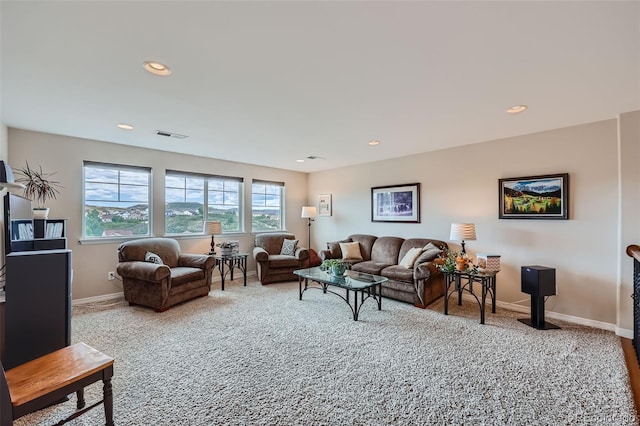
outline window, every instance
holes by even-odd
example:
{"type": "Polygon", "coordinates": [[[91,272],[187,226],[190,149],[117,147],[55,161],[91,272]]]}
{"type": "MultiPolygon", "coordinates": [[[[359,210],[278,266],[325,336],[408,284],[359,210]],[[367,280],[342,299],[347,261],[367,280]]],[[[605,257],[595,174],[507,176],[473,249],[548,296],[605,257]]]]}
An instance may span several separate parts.
{"type": "Polygon", "coordinates": [[[83,237],[90,238],[103,238],[127,236],[150,236],[150,230],[151,168],[98,163],[85,161],[83,165],[83,180],[84,184],[83,197],[84,212],[83,237]]]}
{"type": "Polygon", "coordinates": [[[254,180],[252,184],[252,231],[268,231],[283,230],[284,192],[284,183],[254,180]]]}
{"type": "Polygon", "coordinates": [[[165,180],[165,234],[202,234],[205,221],[216,220],[222,223],[223,232],[241,232],[241,199],[242,178],[213,176],[167,170],[165,180]]]}

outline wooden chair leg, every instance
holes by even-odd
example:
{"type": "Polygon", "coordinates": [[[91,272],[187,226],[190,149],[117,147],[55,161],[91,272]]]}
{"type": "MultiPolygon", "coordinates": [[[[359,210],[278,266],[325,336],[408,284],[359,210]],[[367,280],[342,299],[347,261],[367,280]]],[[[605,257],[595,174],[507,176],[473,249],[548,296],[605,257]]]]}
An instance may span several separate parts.
{"type": "Polygon", "coordinates": [[[106,426],[114,426],[113,417],[113,404],[112,389],[111,378],[104,379],[103,392],[103,402],[105,414],[106,426]]]}
{"type": "Polygon", "coordinates": [[[83,388],[81,389],[80,389],[76,392],[77,396],[77,409],[81,409],[85,407],[86,403],[85,404],[84,393],[84,388],[83,388]]]}

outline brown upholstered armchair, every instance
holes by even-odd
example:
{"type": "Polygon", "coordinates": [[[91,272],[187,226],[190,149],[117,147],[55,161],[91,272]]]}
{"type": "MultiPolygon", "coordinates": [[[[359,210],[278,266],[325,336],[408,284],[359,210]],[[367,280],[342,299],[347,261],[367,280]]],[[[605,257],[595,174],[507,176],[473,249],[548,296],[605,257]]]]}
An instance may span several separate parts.
{"type": "Polygon", "coordinates": [[[255,236],[255,247],[253,251],[254,260],[256,260],[258,277],[263,285],[275,282],[298,280],[298,278],[292,271],[304,268],[309,255],[308,249],[296,246],[295,250],[290,254],[281,254],[283,246],[284,240],[294,240],[296,239],[294,234],[283,232],[269,233],[259,234],[255,236]]]}
{"type": "Polygon", "coordinates": [[[142,305],[154,308],[157,312],[161,312],[178,303],[200,296],[205,296],[209,293],[211,285],[211,277],[215,261],[212,256],[195,254],[181,254],[179,244],[175,239],[167,238],[148,238],[128,241],[120,245],[117,250],[119,262],[117,266],[117,273],[122,277],[125,300],[131,305],[142,305]]]}

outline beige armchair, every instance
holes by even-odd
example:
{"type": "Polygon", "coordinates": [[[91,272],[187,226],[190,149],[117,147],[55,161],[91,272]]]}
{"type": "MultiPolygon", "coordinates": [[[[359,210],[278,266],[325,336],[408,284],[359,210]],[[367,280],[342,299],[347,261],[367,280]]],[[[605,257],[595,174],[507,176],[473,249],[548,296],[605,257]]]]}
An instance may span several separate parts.
{"type": "Polygon", "coordinates": [[[304,268],[309,255],[308,248],[296,247],[295,251],[291,254],[281,254],[284,240],[295,240],[295,234],[280,232],[276,233],[269,233],[259,234],[255,236],[255,247],[253,251],[254,260],[256,260],[258,277],[263,285],[275,282],[298,280],[298,278],[292,271],[304,268]]]}
{"type": "Polygon", "coordinates": [[[195,254],[181,254],[179,244],[175,239],[167,238],[147,238],[124,242],[117,248],[118,258],[117,273],[122,277],[125,300],[131,305],[141,305],[150,307],[158,312],[162,312],[179,303],[200,296],[205,296],[209,293],[211,285],[211,278],[215,260],[212,256],[195,254]]]}

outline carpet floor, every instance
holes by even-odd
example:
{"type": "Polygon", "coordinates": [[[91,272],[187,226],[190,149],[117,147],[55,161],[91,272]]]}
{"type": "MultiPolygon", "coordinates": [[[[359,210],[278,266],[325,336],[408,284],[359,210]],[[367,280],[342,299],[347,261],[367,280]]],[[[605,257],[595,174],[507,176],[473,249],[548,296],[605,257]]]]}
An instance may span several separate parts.
{"type": "MultiPolygon", "coordinates": [[[[485,325],[479,324],[479,306],[468,299],[459,307],[452,296],[449,315],[444,316],[442,298],[424,310],[385,298],[380,312],[372,300],[365,301],[358,321],[354,323],[348,305],[337,296],[310,289],[299,302],[297,283],[283,283],[264,286],[252,281],[245,287],[235,281],[228,284],[224,293],[216,285],[209,295],[174,307],[163,313],[115,302],[75,307],[72,322],[72,342],[82,341],[115,358],[113,385],[115,425],[516,425],[637,425],[637,418],[619,338],[610,332],[554,320],[561,330],[538,331],[517,321],[522,314],[498,308],[496,315],[488,311],[485,325]]],[[[75,409],[74,395],[70,401],[33,413],[14,422],[15,426],[52,425],[75,409]]],[[[101,405],[69,423],[84,426],[105,424],[101,405]]],[[[87,404],[101,398],[102,384],[93,384],[86,389],[87,404]]]]}

